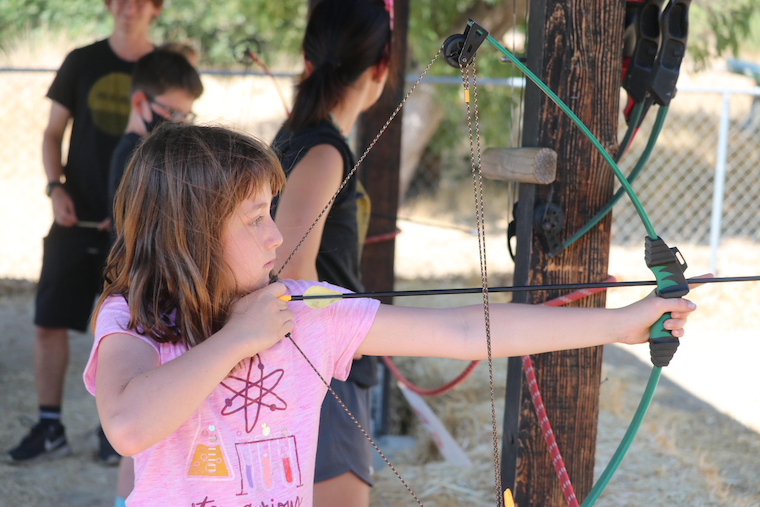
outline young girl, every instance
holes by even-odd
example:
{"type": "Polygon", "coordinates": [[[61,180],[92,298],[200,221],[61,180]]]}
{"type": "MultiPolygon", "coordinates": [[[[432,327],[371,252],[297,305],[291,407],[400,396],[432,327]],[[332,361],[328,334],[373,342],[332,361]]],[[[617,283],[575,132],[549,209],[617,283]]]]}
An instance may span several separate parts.
{"type": "MultiPolygon", "coordinates": [[[[275,221],[284,237],[275,266],[280,268],[356,162],[345,137],[351,130],[359,115],[374,104],[382,93],[388,74],[391,37],[390,18],[384,0],[321,0],[311,11],[302,45],[305,69],[304,78],[298,85],[293,111],[276,137],[272,145],[282,164],[288,183],[275,207],[275,221]]],[[[357,178],[351,178],[336,198],[325,218],[319,222],[281,273],[281,277],[328,282],[355,292],[363,292],[360,263],[362,246],[366,235],[370,211],[369,198],[357,178]]],[[[372,482],[372,448],[335,399],[328,395],[321,410],[316,465],[314,502],[316,507],[365,507],[369,505],[369,489],[372,482]]],[[[355,359],[345,382],[334,378],[330,385],[363,426],[369,427],[371,386],[376,385],[376,357],[364,356],[355,359]]]]}
{"type": "MultiPolygon", "coordinates": [[[[427,356],[473,359],[486,357],[482,308],[431,309],[385,306],[371,299],[346,299],[322,309],[312,309],[301,302],[285,303],[277,297],[286,293],[299,294],[318,282],[289,281],[267,284],[282,237],[268,213],[273,193],[279,192],[285,178],[276,158],[264,145],[248,137],[216,127],[166,125],[149,136],[137,150],[117,194],[115,209],[116,242],[106,266],[106,284],[93,319],[95,343],[83,377],[88,390],[95,395],[102,426],[119,453],[134,456],[136,481],[127,506],[239,507],[268,505],[311,506],[319,412],[327,388],[293,344],[297,344],[325,379],[348,377],[353,354],[427,356]]],[[[648,328],[665,312],[673,312],[665,327],[678,337],[694,304],[682,299],[649,298],[622,309],[582,309],[503,304],[490,306],[494,357],[511,356],[619,342],[640,344],[648,339],[648,328]]]]}

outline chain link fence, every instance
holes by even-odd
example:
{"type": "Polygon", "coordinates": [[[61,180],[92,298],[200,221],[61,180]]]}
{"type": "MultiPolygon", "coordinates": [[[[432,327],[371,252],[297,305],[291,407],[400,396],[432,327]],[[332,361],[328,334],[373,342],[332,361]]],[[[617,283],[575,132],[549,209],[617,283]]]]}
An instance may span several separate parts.
{"type": "MultiPolygon", "coordinates": [[[[646,167],[634,185],[658,232],[671,243],[710,245],[716,250],[721,239],[736,238],[757,242],[759,237],[760,199],[756,199],[760,181],[760,121],[753,106],[760,89],[734,90],[689,89],[682,89],[672,103],[662,133],[646,167]]],[[[4,225],[0,229],[0,277],[36,279],[39,273],[41,242],[52,220],[49,203],[44,194],[45,179],[41,161],[41,142],[49,111],[49,102],[44,96],[55,74],[52,70],[0,69],[0,117],[5,120],[0,130],[0,210],[4,225]]],[[[406,219],[448,224],[456,228],[473,227],[469,140],[464,115],[460,120],[443,126],[454,134],[439,134],[422,153],[402,197],[400,215],[406,219]]],[[[204,72],[205,93],[195,106],[200,122],[228,125],[270,141],[285,118],[285,104],[292,102],[292,75],[277,76],[280,92],[267,76],[204,72]]],[[[481,104],[498,103],[501,111],[484,109],[480,117],[484,150],[488,145],[511,146],[519,136],[521,88],[512,81],[481,85],[481,104]],[[483,126],[498,119],[501,124],[498,137],[483,126]]],[[[485,181],[489,230],[506,230],[515,196],[514,186],[503,182],[485,181]]],[[[644,230],[631,204],[623,198],[614,210],[613,244],[640,244],[644,230]]],[[[620,168],[626,173],[632,168],[645,145],[655,114],[648,114],[620,168]]],[[[429,85],[450,94],[456,85],[442,82],[429,85]]],[[[625,125],[621,115],[621,138],[625,125]]]]}

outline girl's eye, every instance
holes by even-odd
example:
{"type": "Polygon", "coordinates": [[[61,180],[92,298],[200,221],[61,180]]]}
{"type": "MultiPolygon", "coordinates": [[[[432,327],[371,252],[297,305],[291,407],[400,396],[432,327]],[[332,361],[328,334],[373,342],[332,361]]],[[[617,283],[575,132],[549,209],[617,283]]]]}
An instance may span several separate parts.
{"type": "Polygon", "coordinates": [[[258,225],[263,221],[264,217],[262,216],[258,216],[249,224],[252,225],[258,225]]]}

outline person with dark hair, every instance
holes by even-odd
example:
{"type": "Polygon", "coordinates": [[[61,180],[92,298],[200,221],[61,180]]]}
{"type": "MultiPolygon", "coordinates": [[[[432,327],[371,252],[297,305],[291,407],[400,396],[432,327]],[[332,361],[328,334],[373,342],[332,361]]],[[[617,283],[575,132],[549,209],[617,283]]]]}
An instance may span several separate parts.
{"type": "MultiPolygon", "coordinates": [[[[35,304],[35,332],[34,353],[35,377],[40,420],[22,441],[4,456],[9,463],[21,463],[43,458],[50,459],[70,453],[61,414],[64,379],[69,356],[68,328],[85,332],[95,297],[103,288],[102,272],[108,248],[110,223],[107,198],[107,176],[112,153],[125,128],[129,114],[129,88],[134,62],[155,48],[148,38],[148,27],[161,11],[163,0],[105,0],[105,5],[114,20],[113,33],[106,39],[73,51],[66,57],[47,94],[52,101],[49,119],[44,133],[42,146],[43,164],[48,182],[46,192],[51,200],[54,222],[43,244],[43,257],[35,304]],[[72,120],[71,135],[66,164],[62,161],[62,146],[65,130],[72,120]]],[[[105,464],[117,464],[119,459],[100,429],[99,460],[105,464]]]]}
{"type": "MultiPolygon", "coordinates": [[[[192,123],[195,118],[192,108],[194,101],[200,97],[203,92],[203,86],[198,72],[188,59],[187,51],[193,49],[188,46],[167,43],[144,56],[137,61],[132,77],[130,96],[131,111],[125,132],[114,151],[111,161],[108,182],[109,215],[113,222],[113,202],[124,172],[134,151],[141,140],[153,131],[155,127],[165,122],[180,123],[192,123]]],[[[115,502],[115,507],[122,507],[134,484],[134,465],[131,457],[123,457],[120,464],[115,502]]]]}
{"type": "Polygon", "coordinates": [[[111,213],[115,194],[129,159],[140,140],[145,137],[157,126],[166,121],[177,123],[192,123],[196,115],[191,111],[194,101],[200,97],[203,92],[203,87],[199,74],[184,54],[172,49],[164,49],[165,45],[139,59],[133,72],[130,93],[131,111],[125,132],[115,149],[111,160],[108,181],[108,202],[111,213]]]}
{"type": "MultiPolygon", "coordinates": [[[[321,0],[312,6],[302,45],[305,69],[302,81],[298,84],[293,110],[271,145],[280,158],[288,182],[274,207],[275,221],[285,237],[280,252],[289,254],[336,191],[342,181],[356,163],[346,137],[362,112],[372,106],[382,94],[389,71],[391,34],[389,7],[381,0],[321,0]]],[[[369,198],[356,177],[352,178],[337,196],[325,218],[319,221],[282,272],[284,278],[324,281],[355,291],[363,291],[360,266],[362,248],[369,221],[370,207],[369,198]]],[[[369,505],[369,489],[372,483],[372,449],[361,434],[353,430],[351,421],[331,396],[324,400],[321,413],[315,479],[315,506],[322,507],[338,505],[360,507],[369,505]]],[[[331,386],[347,404],[362,425],[368,428],[370,415],[370,387],[376,383],[376,357],[362,357],[355,360],[347,381],[333,380],[331,386]]],[[[287,258],[278,256],[277,263],[281,267],[287,258]]]]}

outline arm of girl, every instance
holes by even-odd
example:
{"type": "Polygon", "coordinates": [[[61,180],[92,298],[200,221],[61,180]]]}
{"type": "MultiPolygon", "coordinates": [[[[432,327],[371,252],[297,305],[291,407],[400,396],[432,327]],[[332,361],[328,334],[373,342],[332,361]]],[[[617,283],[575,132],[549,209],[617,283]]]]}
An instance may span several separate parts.
{"type": "MultiPolygon", "coordinates": [[[[342,157],[336,148],[330,145],[317,145],[311,149],[293,169],[281,194],[277,207],[275,221],[284,239],[283,244],[277,249],[281,254],[289,255],[294,249],[318,215],[337,190],[341,182],[343,171],[342,157]]],[[[325,214],[305,240],[281,274],[281,278],[287,278],[307,280],[317,280],[316,260],[324,227],[325,214]]],[[[276,269],[283,265],[287,257],[277,256],[276,269]]]]}
{"type": "Polygon", "coordinates": [[[146,342],[129,334],[112,334],[103,338],[98,348],[98,366],[96,376],[96,403],[103,428],[110,442],[120,454],[129,456],[141,452],[169,435],[179,428],[240,361],[272,346],[293,328],[292,314],[277,297],[285,293],[285,286],[280,283],[272,284],[241,299],[234,305],[229,320],[221,330],[177,358],[161,365],[154,348],[146,342]]]}
{"type": "MultiPolygon", "coordinates": [[[[616,309],[582,308],[553,308],[534,305],[510,304],[490,304],[490,317],[493,357],[506,357],[601,345],[615,342],[631,344],[647,342],[650,327],[666,312],[672,312],[672,318],[665,322],[665,328],[678,337],[683,336],[683,328],[689,314],[697,307],[688,300],[648,297],[627,307],[616,309]]],[[[472,360],[487,358],[483,306],[477,306],[443,309],[429,309],[381,305],[371,328],[356,353],[370,355],[425,356],[472,360]]]]}

